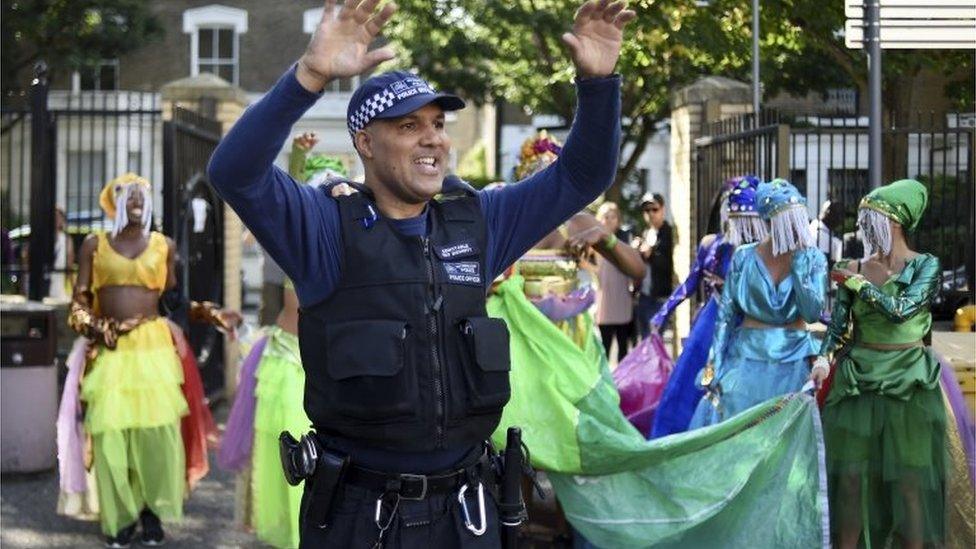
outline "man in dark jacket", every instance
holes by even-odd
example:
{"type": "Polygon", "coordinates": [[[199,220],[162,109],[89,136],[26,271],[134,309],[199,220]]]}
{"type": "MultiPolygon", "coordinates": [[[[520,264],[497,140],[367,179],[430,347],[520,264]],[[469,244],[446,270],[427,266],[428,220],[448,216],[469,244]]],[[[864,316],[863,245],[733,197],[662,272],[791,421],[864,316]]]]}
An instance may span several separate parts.
{"type": "Polygon", "coordinates": [[[647,265],[647,272],[640,287],[636,315],[642,339],[650,333],[650,320],[671,294],[673,282],[673,260],[674,240],[673,229],[666,219],[665,201],[662,195],[655,193],[647,193],[642,198],[641,204],[643,215],[647,228],[641,237],[635,239],[635,245],[640,251],[647,265]]]}

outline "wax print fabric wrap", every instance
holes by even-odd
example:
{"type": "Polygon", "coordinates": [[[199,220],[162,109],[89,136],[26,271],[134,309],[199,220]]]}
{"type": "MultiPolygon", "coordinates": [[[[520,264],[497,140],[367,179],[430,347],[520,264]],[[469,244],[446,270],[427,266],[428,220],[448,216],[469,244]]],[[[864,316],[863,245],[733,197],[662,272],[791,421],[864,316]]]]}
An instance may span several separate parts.
{"type": "Polygon", "coordinates": [[[599,547],[826,547],[828,543],[826,516],[826,489],[822,465],[822,443],[818,412],[811,398],[799,395],[774,399],[716,426],[648,442],[619,410],[619,398],[605,359],[597,360],[601,347],[594,334],[593,343],[581,350],[530,303],[523,293],[521,277],[516,275],[500,284],[488,302],[489,315],[505,319],[510,331],[513,393],[492,440],[503,447],[508,426],[520,426],[534,466],[546,471],[569,521],[588,540],[599,547]]]}

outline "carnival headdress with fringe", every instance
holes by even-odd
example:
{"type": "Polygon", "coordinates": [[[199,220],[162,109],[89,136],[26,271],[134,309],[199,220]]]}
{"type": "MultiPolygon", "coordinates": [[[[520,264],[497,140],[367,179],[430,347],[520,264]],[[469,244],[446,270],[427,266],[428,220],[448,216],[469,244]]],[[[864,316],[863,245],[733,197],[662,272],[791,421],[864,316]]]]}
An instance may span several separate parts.
{"type": "Polygon", "coordinates": [[[783,179],[774,179],[773,181],[759,184],[756,193],[758,211],[761,217],[769,221],[772,238],[773,255],[780,255],[804,247],[809,247],[813,245],[813,238],[809,230],[809,218],[806,208],[806,200],[792,184],[783,179]]]}
{"type": "Polygon", "coordinates": [[[542,130],[534,137],[525,140],[520,150],[519,163],[515,169],[515,176],[517,180],[522,180],[543,170],[556,160],[562,149],[562,145],[554,138],[548,135],[546,131],[542,130]]]}
{"type": "Polygon", "coordinates": [[[143,191],[144,202],[141,223],[143,228],[143,232],[148,234],[151,229],[153,216],[151,184],[147,179],[132,172],[128,172],[108,182],[103,188],[99,196],[99,203],[106,215],[114,220],[113,236],[118,234],[129,222],[126,207],[126,203],[132,190],[137,188],[143,191]]]}
{"type": "Polygon", "coordinates": [[[731,179],[732,187],[728,194],[726,206],[727,210],[727,218],[725,226],[725,241],[735,246],[758,241],[766,237],[768,233],[766,222],[760,216],[757,207],[756,195],[760,180],[756,176],[749,175],[731,179]]]}
{"type": "Polygon", "coordinates": [[[871,253],[880,252],[883,256],[890,253],[892,244],[891,221],[897,222],[908,231],[914,231],[920,222],[928,203],[928,191],[922,183],[912,179],[903,179],[875,189],[862,199],[859,206],[858,224],[864,234],[871,253]]]}

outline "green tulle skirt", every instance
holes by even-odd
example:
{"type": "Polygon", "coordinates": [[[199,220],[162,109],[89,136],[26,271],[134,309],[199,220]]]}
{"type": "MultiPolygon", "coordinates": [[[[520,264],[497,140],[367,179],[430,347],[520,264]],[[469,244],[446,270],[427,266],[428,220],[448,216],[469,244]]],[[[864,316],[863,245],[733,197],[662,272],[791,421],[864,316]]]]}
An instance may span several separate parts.
{"type": "Polygon", "coordinates": [[[311,424],[303,409],[304,379],[297,337],[279,329],[272,329],[257,372],[254,444],[252,462],[252,523],[258,538],[276,547],[291,548],[298,546],[301,487],[292,487],[286,483],[279,456],[278,439],[280,433],[287,430],[296,435],[307,432],[311,424]]]}
{"type": "Polygon", "coordinates": [[[921,541],[928,545],[942,545],[945,540],[947,448],[945,407],[939,388],[917,390],[907,401],[871,392],[848,397],[825,406],[823,416],[830,498],[832,532],[835,540],[861,530],[860,545],[867,547],[885,547],[891,537],[896,547],[905,542],[921,541]]]}

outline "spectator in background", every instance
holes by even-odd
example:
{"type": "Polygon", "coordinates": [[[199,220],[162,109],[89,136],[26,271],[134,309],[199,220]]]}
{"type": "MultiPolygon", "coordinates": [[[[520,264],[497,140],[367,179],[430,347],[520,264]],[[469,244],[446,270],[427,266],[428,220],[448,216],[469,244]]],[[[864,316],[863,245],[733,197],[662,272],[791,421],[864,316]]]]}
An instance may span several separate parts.
{"type": "Polygon", "coordinates": [[[639,250],[647,266],[647,271],[640,285],[636,313],[641,338],[647,337],[650,331],[650,320],[671,294],[673,282],[673,253],[675,240],[672,226],[666,220],[665,201],[662,195],[655,193],[647,193],[642,197],[641,206],[645,223],[647,227],[642,236],[634,239],[633,246],[639,250]]]}
{"type": "MultiPolygon", "coordinates": [[[[599,288],[597,302],[596,322],[599,327],[605,351],[609,359],[612,340],[617,341],[617,362],[621,361],[627,353],[633,322],[632,279],[609,260],[602,256],[597,256],[599,288]]],[[[599,207],[596,217],[613,237],[625,245],[629,243],[629,234],[621,229],[620,211],[616,203],[606,202],[599,207]]]]}
{"type": "Polygon", "coordinates": [[[811,221],[809,227],[815,242],[815,246],[825,254],[828,262],[828,267],[832,267],[834,263],[843,257],[843,241],[836,235],[841,234],[844,213],[842,207],[834,201],[827,200],[823,204],[818,218],[811,221]]]}

